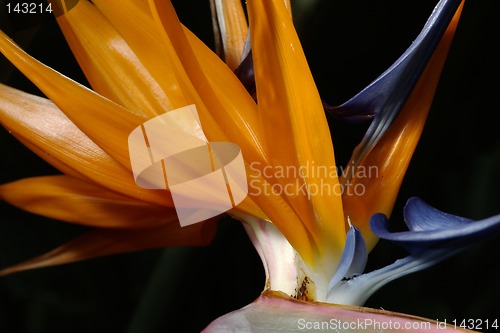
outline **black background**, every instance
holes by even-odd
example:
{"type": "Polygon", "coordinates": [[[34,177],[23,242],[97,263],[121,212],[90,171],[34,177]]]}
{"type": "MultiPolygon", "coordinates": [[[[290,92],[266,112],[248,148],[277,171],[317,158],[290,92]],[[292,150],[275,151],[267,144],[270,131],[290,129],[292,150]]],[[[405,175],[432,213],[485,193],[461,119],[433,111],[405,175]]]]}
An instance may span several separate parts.
{"type": "MultiPolygon", "coordinates": [[[[212,245],[202,248],[170,248],[106,257],[68,265],[25,272],[0,279],[0,333],[93,332],[147,333],[162,332],[198,332],[215,318],[250,303],[260,294],[264,284],[264,275],[260,260],[237,221],[226,219],[221,222],[218,234],[212,245]]],[[[474,219],[480,219],[499,213],[500,159],[498,85],[498,21],[496,0],[467,1],[424,132],[405,179],[391,219],[395,226],[402,226],[402,207],[409,196],[419,196],[432,205],[444,211],[474,219]]],[[[296,15],[300,36],[320,93],[330,104],[339,104],[354,95],[390,65],[409,45],[424,24],[436,1],[330,1],[324,0],[308,15],[296,15]]],[[[375,294],[365,305],[442,320],[483,319],[500,320],[497,301],[500,295],[496,270],[500,251],[498,241],[489,241],[429,269],[394,281],[375,294]]],[[[83,232],[84,228],[32,215],[1,202],[0,245],[0,267],[6,267],[44,252],[83,232]]],[[[87,83],[52,18],[27,29],[14,29],[4,11],[5,0],[0,13],[1,27],[25,49],[39,60],[82,83],[87,83]]],[[[2,162],[0,175],[2,183],[30,176],[53,174],[58,172],[39,159],[2,129],[0,133],[2,162]]],[[[181,20],[208,44],[212,43],[208,1],[173,1],[181,20]]],[[[339,123],[332,120],[331,129],[338,165],[344,164],[366,127],[339,123]]],[[[383,241],[370,253],[368,270],[387,264],[406,254],[398,248],[383,241]]],[[[38,95],[38,90],[4,59],[0,58],[0,81],[38,95]]]]}

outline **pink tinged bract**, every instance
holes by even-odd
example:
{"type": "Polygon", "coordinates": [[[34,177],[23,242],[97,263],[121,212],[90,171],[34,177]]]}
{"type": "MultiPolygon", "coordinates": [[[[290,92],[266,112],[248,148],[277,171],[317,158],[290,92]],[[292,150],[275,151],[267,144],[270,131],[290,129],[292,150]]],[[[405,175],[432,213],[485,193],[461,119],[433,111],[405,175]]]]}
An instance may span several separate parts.
{"type": "Polygon", "coordinates": [[[421,332],[432,333],[474,332],[447,324],[445,321],[437,321],[415,316],[393,312],[362,307],[358,307],[320,303],[314,303],[295,300],[282,293],[270,292],[263,294],[254,302],[238,310],[225,315],[217,319],[205,328],[202,333],[236,332],[240,333],[251,332],[261,333],[284,332],[322,332],[351,333],[355,332],[372,333],[423,333],[421,332]]]}

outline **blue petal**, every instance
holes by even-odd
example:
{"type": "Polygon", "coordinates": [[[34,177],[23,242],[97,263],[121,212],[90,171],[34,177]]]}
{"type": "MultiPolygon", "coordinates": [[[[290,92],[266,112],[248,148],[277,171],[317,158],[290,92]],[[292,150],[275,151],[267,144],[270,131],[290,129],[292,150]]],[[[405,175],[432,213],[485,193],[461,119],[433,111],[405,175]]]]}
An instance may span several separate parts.
{"type": "Polygon", "coordinates": [[[382,214],[375,214],[370,221],[371,230],[380,238],[389,240],[406,248],[412,254],[383,268],[346,280],[341,280],[329,290],[327,301],[342,304],[361,305],[375,292],[386,284],[402,276],[427,268],[468,248],[478,241],[483,241],[498,236],[500,232],[500,214],[495,216],[478,221],[474,221],[444,213],[426,204],[418,198],[411,198],[405,207],[404,213],[406,222],[410,230],[401,232],[391,232],[387,218],[382,214]]]}
{"type": "Polygon", "coordinates": [[[368,86],[350,100],[338,107],[330,109],[330,113],[338,117],[345,117],[354,121],[374,118],[363,139],[357,148],[353,156],[354,164],[360,163],[389,127],[392,123],[404,104],[429,60],[462,0],[441,0],[437,5],[420,33],[411,45],[395,63],[368,86]]]}
{"type": "Polygon", "coordinates": [[[500,214],[492,217],[477,221],[473,221],[460,217],[444,213],[426,204],[418,198],[411,198],[405,207],[404,213],[406,222],[410,230],[401,232],[391,232],[387,218],[381,214],[376,214],[371,218],[370,225],[374,234],[383,239],[386,239],[402,246],[414,255],[433,248],[465,248],[475,241],[484,240],[498,236],[500,233],[500,214]]]}
{"type": "Polygon", "coordinates": [[[411,255],[396,261],[392,264],[371,272],[361,275],[349,280],[343,280],[334,287],[328,296],[327,301],[335,304],[363,305],[369,297],[382,287],[388,283],[403,276],[422,270],[434,265],[439,262],[460,252],[460,249],[442,249],[441,248],[423,252],[418,255],[411,255]]]}
{"type": "Polygon", "coordinates": [[[335,118],[339,120],[354,124],[366,123],[367,122],[374,119],[375,115],[374,110],[368,109],[353,111],[346,107],[334,106],[330,105],[324,101],[322,101],[324,110],[335,118]]]}
{"type": "Polygon", "coordinates": [[[407,202],[404,208],[405,221],[410,231],[426,231],[453,228],[463,226],[472,222],[472,220],[442,212],[432,207],[417,197],[412,197],[407,202]]]}
{"type": "Polygon", "coordinates": [[[367,252],[364,239],[360,231],[355,227],[352,224],[346,236],[346,242],[340,262],[334,274],[329,283],[328,290],[332,290],[334,286],[344,278],[349,279],[361,274],[362,274],[365,268],[367,260],[367,252]]]}
{"type": "Polygon", "coordinates": [[[240,81],[244,86],[249,94],[256,100],[256,87],[254,73],[254,69],[253,58],[252,53],[250,48],[244,57],[238,67],[234,70],[234,74],[237,76],[240,81]]]}

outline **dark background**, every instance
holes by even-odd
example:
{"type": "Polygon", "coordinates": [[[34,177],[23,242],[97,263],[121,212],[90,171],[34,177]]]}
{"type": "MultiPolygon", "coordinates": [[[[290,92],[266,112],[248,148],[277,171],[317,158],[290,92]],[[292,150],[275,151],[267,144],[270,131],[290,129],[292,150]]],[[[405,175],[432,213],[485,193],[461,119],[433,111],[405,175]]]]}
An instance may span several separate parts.
{"type": "MultiPolygon", "coordinates": [[[[224,219],[213,245],[201,248],[170,248],[106,257],[68,265],[25,272],[0,279],[0,333],[97,332],[113,333],[198,332],[218,316],[246,305],[258,296],[264,286],[264,275],[260,260],[237,220],[224,219]]],[[[480,219],[499,213],[500,158],[498,80],[498,6],[495,0],[467,1],[424,132],[405,179],[391,220],[397,227],[402,225],[402,207],[409,196],[419,196],[440,210],[474,219],[480,219]]],[[[384,70],[405,50],[420,30],[437,1],[326,1],[319,1],[316,10],[296,16],[300,36],[322,97],[331,104],[339,104],[354,95],[384,70]]],[[[434,267],[394,281],[375,294],[365,305],[442,320],[483,319],[500,320],[497,301],[500,296],[497,269],[500,246],[497,240],[481,244],[434,267]]],[[[84,228],[32,215],[1,202],[0,243],[0,267],[6,267],[47,251],[83,232],[84,228]]],[[[24,48],[41,61],[82,83],[87,84],[52,18],[26,29],[18,29],[4,12],[5,1],[0,1],[0,26],[24,48]]],[[[30,176],[58,173],[1,129],[0,133],[2,162],[0,175],[2,183],[30,176]]],[[[181,20],[208,43],[212,44],[208,1],[173,1],[181,20]]],[[[366,127],[338,123],[332,119],[331,126],[338,164],[344,164],[366,127]]],[[[391,244],[381,241],[370,255],[368,271],[389,263],[406,254],[391,244]]],[[[38,90],[0,57],[0,81],[27,91],[40,94],[38,90]]]]}

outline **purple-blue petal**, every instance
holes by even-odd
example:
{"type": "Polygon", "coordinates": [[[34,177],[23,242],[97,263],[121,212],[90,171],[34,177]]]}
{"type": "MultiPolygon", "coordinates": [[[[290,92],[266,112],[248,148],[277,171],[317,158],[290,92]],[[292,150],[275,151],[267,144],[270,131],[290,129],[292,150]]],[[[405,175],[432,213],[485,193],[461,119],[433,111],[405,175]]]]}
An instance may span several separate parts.
{"type": "Polygon", "coordinates": [[[404,215],[405,221],[410,231],[424,231],[444,229],[454,228],[456,227],[463,226],[472,222],[472,220],[462,217],[445,213],[429,205],[419,198],[417,197],[412,197],[407,202],[404,208],[404,215]]]}
{"type": "Polygon", "coordinates": [[[382,287],[388,283],[403,276],[428,268],[460,252],[460,249],[443,249],[440,248],[424,251],[417,255],[410,255],[382,268],[354,277],[353,279],[340,281],[329,293],[327,299],[330,303],[357,305],[363,305],[370,296],[382,287]]]}
{"type": "Polygon", "coordinates": [[[352,278],[341,280],[329,289],[327,300],[335,303],[361,305],[375,292],[386,284],[402,276],[428,268],[464,250],[478,242],[488,240],[500,235],[500,214],[478,221],[474,221],[442,212],[428,205],[418,198],[411,198],[405,207],[404,213],[406,222],[410,229],[409,231],[391,232],[388,219],[382,214],[374,214],[370,221],[371,230],[379,237],[393,242],[404,247],[409,251],[410,255],[387,266],[352,278]]]}
{"type": "Polygon", "coordinates": [[[454,249],[465,248],[478,241],[487,240],[500,235],[500,214],[478,221],[474,221],[442,212],[426,204],[418,198],[413,198],[408,201],[404,211],[405,220],[410,229],[409,231],[395,232],[391,232],[388,220],[383,214],[375,214],[371,219],[370,226],[375,235],[383,239],[389,240],[402,246],[414,255],[431,249],[442,248],[454,249]]]}
{"type": "Polygon", "coordinates": [[[374,111],[370,109],[359,110],[358,112],[354,112],[351,110],[337,106],[333,106],[322,100],[324,111],[333,116],[335,119],[343,121],[349,123],[354,124],[358,124],[365,123],[374,119],[375,115],[374,111]]]}
{"type": "Polygon", "coordinates": [[[253,57],[250,49],[239,65],[234,71],[234,73],[240,81],[244,86],[249,94],[256,100],[256,86],[254,72],[254,68],[253,57]]]}
{"type": "Polygon", "coordinates": [[[355,227],[351,226],[346,236],[346,241],[341,259],[334,274],[329,283],[328,290],[330,290],[340,281],[345,278],[349,279],[355,276],[362,274],[365,268],[367,260],[367,255],[368,255],[365,242],[361,232],[355,227]]]}

